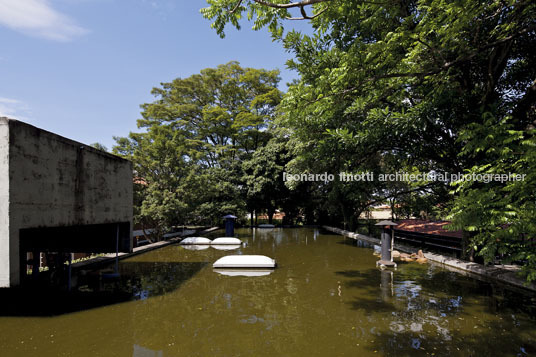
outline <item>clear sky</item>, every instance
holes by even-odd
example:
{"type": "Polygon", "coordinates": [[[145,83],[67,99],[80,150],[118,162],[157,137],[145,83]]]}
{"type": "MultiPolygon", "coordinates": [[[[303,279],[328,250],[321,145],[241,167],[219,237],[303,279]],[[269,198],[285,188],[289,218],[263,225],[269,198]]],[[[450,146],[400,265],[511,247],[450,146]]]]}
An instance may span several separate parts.
{"type": "MultiPolygon", "coordinates": [[[[281,70],[282,82],[279,89],[286,90],[286,84],[298,75],[286,69],[285,61],[292,56],[285,52],[281,44],[272,42],[267,30],[251,31],[251,23],[244,23],[241,31],[229,28],[223,40],[210,27],[210,22],[201,17],[199,9],[207,5],[204,0],[0,0],[0,116],[8,116],[87,144],[100,142],[110,149],[114,143],[113,136],[126,136],[131,131],[136,131],[136,119],[140,118],[140,104],[153,101],[150,91],[154,87],[178,77],[187,77],[204,69],[236,59],[242,66],[281,70]]],[[[293,22],[292,26],[303,29],[310,28],[306,22],[293,22]]]]}

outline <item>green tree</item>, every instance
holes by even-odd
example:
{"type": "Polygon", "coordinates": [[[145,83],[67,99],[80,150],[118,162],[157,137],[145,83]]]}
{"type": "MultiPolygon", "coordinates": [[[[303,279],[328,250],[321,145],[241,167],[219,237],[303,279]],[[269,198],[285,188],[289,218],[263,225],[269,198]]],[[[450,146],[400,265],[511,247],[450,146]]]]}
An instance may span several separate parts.
{"type": "MultiPolygon", "coordinates": [[[[469,242],[490,262],[498,251],[523,260],[530,271],[534,271],[533,253],[526,245],[512,245],[522,232],[527,238],[534,238],[534,233],[525,223],[534,218],[534,182],[532,160],[536,98],[536,3],[528,0],[402,1],[321,0],[317,1],[257,1],[209,0],[210,7],[202,10],[204,17],[215,20],[212,25],[222,37],[227,22],[238,28],[241,17],[246,13],[255,30],[267,26],[275,38],[280,39],[284,47],[296,55],[288,65],[300,73],[301,79],[290,87],[282,102],[281,108],[285,114],[282,124],[293,130],[293,135],[303,148],[297,158],[313,171],[320,157],[342,161],[336,165],[365,169],[367,161],[376,159],[383,163],[385,156],[394,156],[410,168],[415,167],[422,172],[513,172],[526,175],[526,181],[512,185],[459,184],[454,192],[453,218],[457,226],[474,230],[477,234],[469,242]],[[310,20],[315,33],[310,36],[293,31],[283,34],[284,19],[297,15],[292,11],[300,11],[298,16],[310,20]],[[497,215],[488,213],[490,194],[497,215]]],[[[331,196],[335,202],[349,196],[346,192],[331,196]]],[[[356,200],[374,195],[375,190],[356,200]]]]}
{"type": "Polygon", "coordinates": [[[242,67],[235,61],[215,68],[209,68],[187,78],[178,78],[151,91],[157,100],[142,105],[142,119],[138,120],[139,133],[131,133],[128,138],[117,138],[114,152],[132,160],[134,164],[136,189],[136,208],[135,217],[138,223],[148,227],[157,227],[159,232],[167,230],[174,225],[186,223],[218,223],[224,214],[231,213],[241,216],[245,210],[246,205],[241,188],[244,184],[241,163],[267,142],[270,136],[266,128],[275,115],[275,108],[279,103],[282,96],[277,86],[279,80],[278,71],[272,71],[242,67]]]}
{"type": "Polygon", "coordinates": [[[286,142],[278,138],[273,138],[264,146],[260,148],[252,155],[250,159],[243,162],[243,167],[244,177],[247,188],[247,197],[250,204],[250,209],[257,211],[266,210],[270,224],[272,223],[273,215],[276,209],[281,207],[283,203],[289,196],[289,190],[285,184],[283,178],[283,174],[290,155],[286,147],[286,142]]]}
{"type": "Polygon", "coordinates": [[[97,143],[90,144],[90,146],[96,149],[106,152],[108,152],[108,151],[107,147],[100,143],[96,142],[97,143]]]}
{"type": "Polygon", "coordinates": [[[475,164],[466,170],[467,175],[481,175],[485,178],[479,181],[468,179],[455,182],[457,194],[452,213],[454,227],[470,231],[471,239],[467,244],[470,249],[476,252],[487,261],[494,261],[498,253],[505,264],[514,261],[523,262],[528,281],[536,281],[536,134],[536,130],[529,128],[525,130],[515,130],[512,117],[508,116],[498,122],[496,118],[488,116],[483,124],[473,123],[461,135],[467,142],[462,155],[475,159],[475,164]],[[513,180],[510,174],[515,174],[513,180]]]}
{"type": "Polygon", "coordinates": [[[171,125],[156,125],[151,127],[144,133],[131,133],[128,138],[115,138],[117,145],[112,149],[115,153],[132,160],[134,168],[134,215],[135,223],[145,228],[155,229],[154,236],[158,237],[174,225],[186,223],[192,202],[190,186],[195,187],[192,183],[196,179],[195,172],[195,167],[189,157],[192,152],[192,144],[182,132],[173,130],[171,125]]]}

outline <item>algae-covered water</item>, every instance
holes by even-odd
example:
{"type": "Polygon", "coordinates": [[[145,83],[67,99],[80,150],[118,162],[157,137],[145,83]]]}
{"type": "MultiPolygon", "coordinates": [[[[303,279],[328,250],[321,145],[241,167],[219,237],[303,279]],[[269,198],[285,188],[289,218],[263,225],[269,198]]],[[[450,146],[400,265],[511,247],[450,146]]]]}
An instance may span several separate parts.
{"type": "Polygon", "coordinates": [[[121,281],[98,282],[98,289],[92,284],[91,275],[79,279],[79,291],[53,302],[39,296],[32,297],[46,302],[34,306],[27,297],[22,304],[6,299],[0,312],[0,356],[7,356],[357,356],[415,356],[419,355],[452,356],[520,356],[536,354],[536,301],[533,295],[480,281],[429,264],[401,263],[396,271],[382,271],[376,268],[372,248],[327,232],[304,228],[300,229],[239,229],[236,234],[249,245],[232,251],[222,251],[209,247],[203,250],[189,250],[173,245],[120,261],[121,281]],[[278,266],[271,274],[251,277],[222,275],[212,270],[212,262],[227,254],[261,254],[277,259],[278,266]]]}

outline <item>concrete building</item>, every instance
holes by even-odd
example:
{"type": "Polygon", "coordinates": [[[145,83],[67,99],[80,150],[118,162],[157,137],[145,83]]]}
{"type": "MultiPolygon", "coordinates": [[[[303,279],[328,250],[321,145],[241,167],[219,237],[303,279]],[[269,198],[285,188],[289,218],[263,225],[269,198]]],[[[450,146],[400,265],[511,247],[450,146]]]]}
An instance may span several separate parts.
{"type": "Polygon", "coordinates": [[[16,286],[26,279],[27,253],[32,252],[34,257],[43,252],[71,253],[76,252],[129,252],[132,248],[132,217],[133,213],[132,166],[129,161],[19,121],[1,117],[0,122],[0,287],[16,286]]]}

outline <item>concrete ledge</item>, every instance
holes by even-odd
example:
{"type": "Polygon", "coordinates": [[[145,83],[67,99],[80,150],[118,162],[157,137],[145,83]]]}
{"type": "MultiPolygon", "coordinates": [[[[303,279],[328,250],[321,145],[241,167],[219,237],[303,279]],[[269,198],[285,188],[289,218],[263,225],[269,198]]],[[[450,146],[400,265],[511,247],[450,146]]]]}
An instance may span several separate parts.
{"type": "MultiPolygon", "coordinates": [[[[173,244],[180,242],[184,238],[182,237],[156,242],[151,244],[149,244],[134,248],[132,253],[119,253],[118,256],[119,260],[121,260],[143,253],[167,246],[173,244]]],[[[73,264],[72,268],[77,270],[89,268],[92,268],[93,265],[103,265],[108,264],[114,261],[116,256],[114,252],[113,254],[109,254],[73,264]]],[[[196,233],[200,235],[209,233],[221,229],[218,227],[213,227],[196,233]]]]}
{"type": "MultiPolygon", "coordinates": [[[[436,264],[455,271],[467,274],[479,279],[489,281],[495,281],[503,283],[527,290],[536,292],[536,284],[532,283],[527,283],[524,279],[519,277],[518,273],[521,267],[512,265],[502,265],[486,266],[471,262],[464,261],[456,258],[423,251],[425,258],[436,264]]],[[[379,239],[329,226],[323,226],[321,227],[331,232],[339,234],[356,240],[360,240],[379,245],[381,244],[379,239]]],[[[408,253],[415,253],[420,249],[417,248],[395,243],[394,249],[408,253]]]]}

